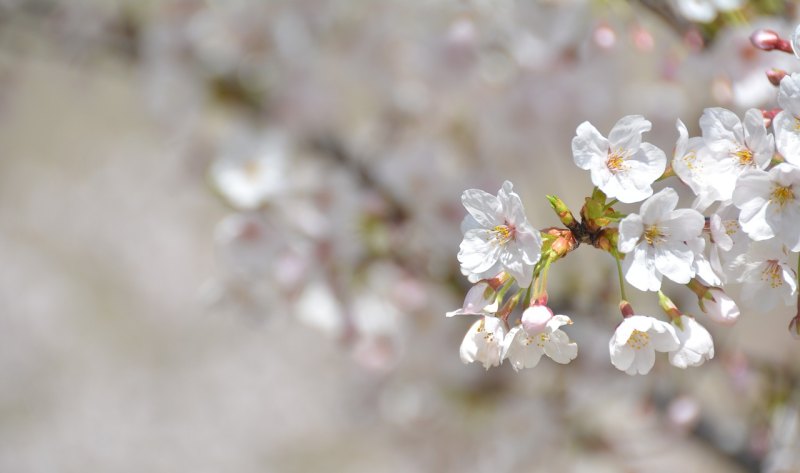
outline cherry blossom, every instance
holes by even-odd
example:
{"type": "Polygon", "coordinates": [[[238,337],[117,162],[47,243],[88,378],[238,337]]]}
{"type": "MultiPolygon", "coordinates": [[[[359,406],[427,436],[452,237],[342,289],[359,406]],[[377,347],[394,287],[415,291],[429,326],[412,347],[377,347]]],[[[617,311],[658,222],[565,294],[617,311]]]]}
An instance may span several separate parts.
{"type": "Polygon", "coordinates": [[[556,362],[562,364],[566,364],[576,358],[578,350],[576,343],[570,341],[566,333],[560,327],[573,324],[570,318],[564,315],[554,315],[541,330],[534,332],[527,330],[521,325],[516,326],[509,331],[503,342],[503,357],[508,359],[515,371],[525,368],[535,367],[540,360],[543,353],[556,362]]]}
{"type": "Polygon", "coordinates": [[[612,364],[618,369],[630,375],[647,374],[653,368],[655,361],[655,352],[671,352],[677,350],[680,346],[680,341],[672,325],[649,316],[639,315],[633,315],[624,319],[622,323],[617,327],[609,343],[609,351],[612,364]]]}
{"type": "Polygon", "coordinates": [[[666,157],[663,151],[651,144],[642,141],[641,134],[651,129],[651,123],[638,114],[621,118],[613,127],[607,138],[602,136],[598,130],[588,122],[583,122],[577,127],[576,134],[572,141],[573,160],[579,168],[590,171],[592,183],[605,193],[610,198],[614,198],[626,203],[633,203],[641,201],[653,194],[651,185],[664,171],[666,164],[666,157]]]}
{"type": "Polygon", "coordinates": [[[704,225],[704,218],[700,213],[692,209],[675,209],[678,202],[678,194],[671,188],[666,188],[651,197],[642,204],[640,214],[630,214],[621,221],[619,227],[619,251],[627,254],[623,262],[624,277],[632,286],[644,291],[656,291],[660,289],[663,275],[678,283],[688,283],[691,278],[695,276],[693,265],[696,253],[686,242],[695,239],[699,239],[704,225]]]}
{"type": "Polygon", "coordinates": [[[494,276],[504,270],[514,277],[520,286],[528,286],[531,282],[533,267],[538,261],[541,254],[542,240],[539,232],[530,225],[525,215],[520,197],[514,192],[511,182],[505,181],[496,197],[482,190],[474,189],[465,191],[462,196],[462,202],[469,214],[462,225],[464,236],[458,256],[462,271],[472,282],[494,276]]]}

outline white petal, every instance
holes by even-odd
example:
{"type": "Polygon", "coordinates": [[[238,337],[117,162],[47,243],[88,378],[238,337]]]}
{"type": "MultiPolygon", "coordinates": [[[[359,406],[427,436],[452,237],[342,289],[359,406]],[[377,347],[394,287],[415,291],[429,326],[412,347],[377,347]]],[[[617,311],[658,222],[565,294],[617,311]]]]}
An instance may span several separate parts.
{"type": "Polygon", "coordinates": [[[623,150],[634,150],[638,149],[641,142],[641,135],[651,129],[652,124],[641,115],[630,115],[622,118],[616,123],[609,134],[608,141],[612,150],[622,149],[623,150]]]}
{"type": "Polygon", "coordinates": [[[544,353],[554,361],[561,364],[566,364],[575,359],[578,351],[577,344],[569,342],[568,338],[564,332],[559,329],[551,334],[551,339],[543,344],[544,353]]]}
{"type": "Polygon", "coordinates": [[[641,207],[640,212],[644,224],[647,225],[655,224],[669,219],[671,213],[677,205],[679,199],[675,189],[668,187],[655,194],[644,202],[641,207]]]}
{"type": "Polygon", "coordinates": [[[634,248],[633,252],[628,254],[623,261],[623,269],[626,281],[634,287],[642,291],[658,291],[661,286],[661,274],[656,270],[654,253],[651,247],[645,243],[640,243],[634,248]]]}
{"type": "Polygon", "coordinates": [[[631,214],[620,221],[619,228],[618,248],[621,253],[630,253],[638,242],[644,231],[644,229],[641,217],[637,214],[631,214]]]}
{"type": "Polygon", "coordinates": [[[588,170],[597,165],[605,165],[605,161],[608,153],[608,142],[593,125],[587,121],[580,124],[576,130],[576,135],[572,141],[573,158],[576,165],[581,169],[588,170]]]}
{"type": "Polygon", "coordinates": [[[644,375],[648,374],[653,367],[655,362],[655,351],[650,347],[644,347],[636,352],[634,362],[626,372],[628,375],[633,375],[637,374],[644,375]]]}
{"type": "Polygon", "coordinates": [[[489,229],[504,223],[501,217],[502,213],[502,206],[496,197],[480,189],[467,189],[462,194],[462,204],[469,213],[478,223],[481,227],[489,229]]]}
{"type": "Polygon", "coordinates": [[[488,230],[480,229],[468,231],[465,235],[460,246],[460,250],[457,256],[462,268],[472,273],[480,273],[489,269],[498,261],[501,249],[492,232],[488,230]]]}

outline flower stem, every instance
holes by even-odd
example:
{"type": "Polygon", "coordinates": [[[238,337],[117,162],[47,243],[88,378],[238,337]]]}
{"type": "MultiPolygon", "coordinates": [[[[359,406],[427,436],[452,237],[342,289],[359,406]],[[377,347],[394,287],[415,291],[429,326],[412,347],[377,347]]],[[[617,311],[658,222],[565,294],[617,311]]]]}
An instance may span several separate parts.
{"type": "Polygon", "coordinates": [[[624,277],[622,272],[621,261],[617,252],[615,251],[613,255],[615,259],[617,268],[619,283],[620,290],[621,300],[627,301],[627,297],[625,291],[624,277]]]}

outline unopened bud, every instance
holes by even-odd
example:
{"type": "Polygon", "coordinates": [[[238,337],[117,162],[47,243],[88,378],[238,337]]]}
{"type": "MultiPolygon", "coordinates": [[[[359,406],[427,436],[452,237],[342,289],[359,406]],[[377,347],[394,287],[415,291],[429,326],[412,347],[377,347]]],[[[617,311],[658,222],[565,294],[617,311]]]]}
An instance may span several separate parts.
{"type": "Polygon", "coordinates": [[[754,47],[763,50],[769,51],[776,48],[781,40],[780,36],[775,31],[768,29],[759,29],[752,33],[750,37],[750,40],[754,47]]]}
{"type": "Polygon", "coordinates": [[[570,229],[574,228],[577,223],[574,216],[571,211],[561,199],[554,195],[547,195],[546,197],[554,211],[565,226],[570,229]]]}
{"type": "Polygon", "coordinates": [[[700,306],[704,313],[715,322],[724,325],[734,325],[740,315],[740,309],[734,300],[721,289],[717,288],[710,288],[700,300],[700,306]]]}
{"type": "Polygon", "coordinates": [[[623,317],[627,318],[634,315],[634,311],[632,307],[628,301],[624,300],[622,300],[619,305],[620,310],[623,317]]]}
{"type": "Polygon", "coordinates": [[[788,75],[787,71],[782,70],[773,68],[773,69],[766,71],[766,75],[770,83],[775,86],[779,86],[782,79],[787,75],[788,75]]]}
{"type": "Polygon", "coordinates": [[[522,313],[521,322],[523,328],[528,335],[534,335],[544,331],[547,323],[554,315],[552,311],[545,305],[540,305],[536,304],[529,307],[522,313]]]}
{"type": "Polygon", "coordinates": [[[789,331],[793,338],[800,341],[800,315],[794,317],[791,321],[789,325],[789,331]]]}

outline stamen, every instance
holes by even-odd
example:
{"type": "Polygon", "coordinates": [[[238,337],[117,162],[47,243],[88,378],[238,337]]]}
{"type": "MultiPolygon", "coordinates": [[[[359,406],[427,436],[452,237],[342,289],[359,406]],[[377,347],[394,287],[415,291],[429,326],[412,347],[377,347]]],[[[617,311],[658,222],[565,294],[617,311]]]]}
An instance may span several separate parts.
{"type": "Polygon", "coordinates": [[[783,285],[782,270],[780,265],[777,260],[767,260],[765,269],[762,271],[762,275],[761,279],[768,282],[771,288],[777,288],[783,285]]]}
{"type": "Polygon", "coordinates": [[[743,167],[748,166],[753,166],[753,155],[752,151],[746,148],[743,148],[733,153],[739,160],[738,164],[743,167]]]}
{"type": "Polygon", "coordinates": [[[777,202],[780,207],[782,207],[786,204],[794,200],[795,196],[793,190],[791,186],[774,186],[771,196],[771,200],[777,202]]]}
{"type": "Polygon", "coordinates": [[[645,228],[644,237],[647,243],[651,246],[664,240],[666,236],[662,229],[656,225],[652,225],[645,228]]]}
{"type": "Polygon", "coordinates": [[[625,153],[621,150],[613,151],[609,150],[608,157],[606,164],[608,169],[615,174],[619,172],[625,171],[627,167],[625,163],[625,153]]]}
{"type": "Polygon", "coordinates": [[[634,330],[628,340],[626,344],[635,350],[639,350],[647,346],[648,346],[650,339],[649,335],[645,332],[634,330]]]}

